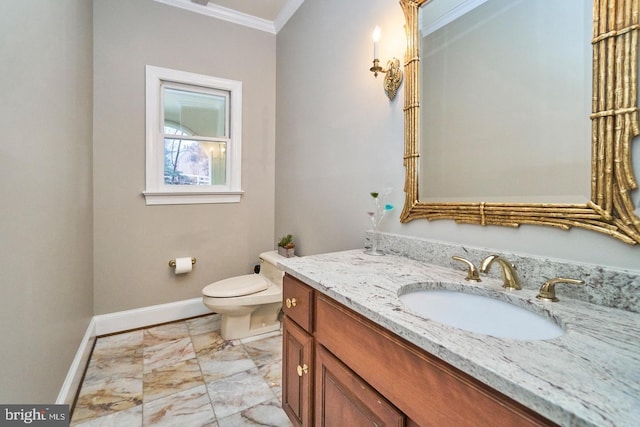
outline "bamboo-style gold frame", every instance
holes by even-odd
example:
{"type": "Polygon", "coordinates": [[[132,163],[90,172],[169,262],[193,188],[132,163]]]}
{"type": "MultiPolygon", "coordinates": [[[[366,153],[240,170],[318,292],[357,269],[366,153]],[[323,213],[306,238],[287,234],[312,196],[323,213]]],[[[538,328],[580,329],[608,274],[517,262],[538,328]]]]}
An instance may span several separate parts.
{"type": "Polygon", "coordinates": [[[419,6],[431,0],[399,0],[405,15],[407,38],[407,48],[405,56],[405,144],[404,163],[406,170],[405,189],[405,204],[399,220],[404,223],[416,219],[452,219],[460,223],[517,227],[521,224],[547,225],[567,230],[575,226],[607,234],[629,244],[640,244],[640,218],[635,215],[630,193],[637,186],[631,162],[631,146],[633,137],[639,134],[637,96],[638,62],[639,0],[593,0],[593,62],[592,145],[591,200],[583,204],[542,203],[495,203],[483,202],[463,203],[453,202],[429,203],[420,201],[418,187],[419,129],[419,37],[418,20],[419,6]]]}

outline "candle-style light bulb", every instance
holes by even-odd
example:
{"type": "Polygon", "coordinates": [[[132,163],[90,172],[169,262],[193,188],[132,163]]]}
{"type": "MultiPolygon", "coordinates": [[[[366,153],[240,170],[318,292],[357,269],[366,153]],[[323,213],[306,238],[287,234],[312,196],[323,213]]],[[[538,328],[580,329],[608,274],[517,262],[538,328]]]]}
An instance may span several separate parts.
{"type": "Polygon", "coordinates": [[[381,34],[381,30],[379,26],[376,26],[372,34],[372,36],[374,43],[374,59],[378,58],[378,43],[380,39],[381,34]]]}

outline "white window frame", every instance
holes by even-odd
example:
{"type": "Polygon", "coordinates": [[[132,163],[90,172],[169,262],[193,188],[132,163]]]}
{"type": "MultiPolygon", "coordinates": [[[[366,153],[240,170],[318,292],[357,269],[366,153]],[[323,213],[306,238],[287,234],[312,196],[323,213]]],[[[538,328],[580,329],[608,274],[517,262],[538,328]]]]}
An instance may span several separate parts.
{"type": "Polygon", "coordinates": [[[146,65],[146,188],[144,194],[147,205],[218,203],[239,203],[243,192],[241,188],[241,146],[242,124],[242,82],[187,72],[146,65]],[[174,87],[185,85],[200,87],[207,89],[220,90],[229,92],[229,141],[227,145],[227,179],[225,185],[167,185],[164,181],[164,116],[162,91],[163,84],[174,87]]]}

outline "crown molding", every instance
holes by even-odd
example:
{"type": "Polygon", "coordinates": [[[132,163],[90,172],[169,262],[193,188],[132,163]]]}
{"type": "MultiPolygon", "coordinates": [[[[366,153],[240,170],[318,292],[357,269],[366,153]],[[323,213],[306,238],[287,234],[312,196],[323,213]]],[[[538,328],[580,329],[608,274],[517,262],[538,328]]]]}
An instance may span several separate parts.
{"type": "Polygon", "coordinates": [[[289,0],[282,9],[274,21],[271,21],[211,3],[206,5],[202,5],[195,3],[190,0],[154,0],[154,1],[205,15],[240,25],[266,32],[276,34],[286,23],[304,1],[305,0],[289,0]]]}
{"type": "Polygon", "coordinates": [[[276,33],[280,31],[297,10],[302,4],[303,4],[304,0],[289,0],[283,7],[275,19],[274,22],[276,33]]]}
{"type": "Polygon", "coordinates": [[[485,3],[488,0],[466,0],[459,3],[459,4],[448,10],[442,11],[440,16],[432,18],[429,23],[425,22],[421,23],[421,36],[423,37],[436,31],[465,14],[485,3]]]}

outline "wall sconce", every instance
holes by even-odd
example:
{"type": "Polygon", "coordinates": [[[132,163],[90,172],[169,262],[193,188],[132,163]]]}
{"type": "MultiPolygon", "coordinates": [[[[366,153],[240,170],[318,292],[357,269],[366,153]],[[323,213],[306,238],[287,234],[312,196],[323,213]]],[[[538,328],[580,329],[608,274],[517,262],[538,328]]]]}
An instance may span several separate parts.
{"type": "Polygon", "coordinates": [[[385,73],[386,75],[383,83],[385,92],[390,100],[394,99],[397,93],[397,91],[403,80],[403,73],[400,66],[400,61],[395,57],[388,61],[386,70],[381,67],[378,57],[378,43],[380,39],[381,31],[380,27],[376,26],[372,35],[374,43],[374,53],[373,66],[369,70],[375,74],[373,75],[377,78],[378,73],[385,73]]]}

